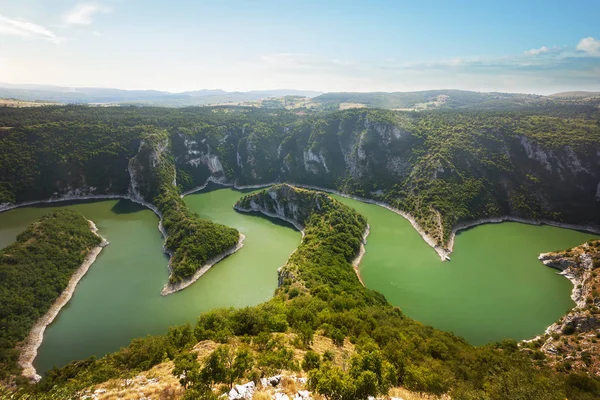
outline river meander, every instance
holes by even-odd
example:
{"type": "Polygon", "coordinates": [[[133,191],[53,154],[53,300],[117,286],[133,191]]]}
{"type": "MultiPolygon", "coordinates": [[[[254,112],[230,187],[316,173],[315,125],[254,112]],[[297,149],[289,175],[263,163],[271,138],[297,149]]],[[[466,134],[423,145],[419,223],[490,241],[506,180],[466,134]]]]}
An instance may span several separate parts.
{"type": "MultiPolygon", "coordinates": [[[[238,307],[257,304],[271,298],[277,283],[277,271],[300,241],[300,234],[289,227],[255,216],[235,212],[232,207],[242,193],[227,188],[187,196],[185,200],[192,209],[203,217],[237,228],[246,236],[243,249],[219,263],[189,288],[166,297],[160,297],[160,291],[168,276],[166,256],[162,252],[162,238],[157,228],[158,219],[151,211],[124,200],[111,200],[62,205],[24,207],[0,214],[0,248],[10,244],[27,225],[53,209],[65,207],[79,211],[97,224],[100,234],[110,241],[78,286],[72,299],[46,331],[35,365],[39,373],[74,360],[117,350],[136,337],[165,332],[168,326],[195,320],[201,312],[220,307],[238,307]]],[[[574,306],[570,299],[571,283],[536,260],[539,253],[578,245],[594,235],[554,227],[507,223],[479,226],[457,235],[451,261],[442,263],[434,252],[404,218],[378,206],[337,197],[365,215],[372,228],[360,270],[366,285],[383,293],[391,303],[400,306],[407,315],[437,328],[454,332],[475,345],[506,338],[521,339],[533,337],[574,306]]]]}
{"type": "MultiPolygon", "coordinates": [[[[157,228],[158,219],[153,212],[127,201],[110,200],[62,206],[78,211],[96,223],[99,231],[110,243],[101,253],[86,275],[79,283],[73,297],[46,331],[34,365],[40,374],[55,366],[62,366],[71,361],[114,351],[126,345],[135,337],[164,333],[168,326],[194,321],[201,312],[220,307],[240,307],[258,304],[271,298],[277,285],[277,269],[286,262],[289,255],[300,243],[301,235],[295,230],[260,217],[235,212],[232,206],[243,194],[229,189],[187,196],[185,201],[203,217],[237,228],[246,236],[243,248],[219,263],[194,284],[182,291],[165,297],[160,296],[160,291],[168,278],[167,259],[162,252],[162,237],[157,228]]],[[[53,206],[20,208],[0,214],[0,247],[4,247],[14,241],[17,234],[44,214],[59,207],[53,206]]]]}
{"type": "Polygon", "coordinates": [[[371,228],[365,255],[359,267],[365,285],[384,294],[389,302],[400,307],[409,317],[443,330],[453,332],[476,345],[509,338],[520,340],[534,337],[562,316],[575,305],[570,296],[572,285],[570,281],[558,274],[557,270],[544,266],[537,258],[540,253],[564,249],[578,245],[598,235],[548,226],[539,226],[510,222],[482,225],[457,233],[450,261],[441,263],[438,255],[429,247],[406,219],[384,208],[350,199],[333,196],[366,216],[371,228]]]}

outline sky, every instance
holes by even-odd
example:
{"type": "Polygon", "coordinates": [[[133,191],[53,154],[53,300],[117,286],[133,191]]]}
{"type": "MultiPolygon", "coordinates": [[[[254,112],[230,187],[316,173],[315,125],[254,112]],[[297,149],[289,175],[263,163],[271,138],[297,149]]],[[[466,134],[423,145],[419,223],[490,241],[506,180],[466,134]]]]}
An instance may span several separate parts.
{"type": "Polygon", "coordinates": [[[152,89],[176,92],[203,89],[237,90],[290,89],[326,91],[410,91],[434,89],[454,89],[549,94],[562,91],[583,90],[600,91],[600,0],[519,0],[408,1],[360,0],[169,0],[0,0],[0,83],[41,84],[78,87],[106,87],[126,89],[152,89]]]}

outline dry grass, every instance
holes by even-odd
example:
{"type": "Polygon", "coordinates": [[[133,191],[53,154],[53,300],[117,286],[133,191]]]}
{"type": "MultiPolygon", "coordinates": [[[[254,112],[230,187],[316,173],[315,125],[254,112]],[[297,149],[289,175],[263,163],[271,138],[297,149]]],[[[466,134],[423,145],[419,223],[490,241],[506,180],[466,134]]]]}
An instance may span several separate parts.
{"type": "Polygon", "coordinates": [[[368,107],[364,104],[360,103],[340,103],[339,108],[341,110],[353,109],[358,108],[364,108],[368,107]]]}
{"type": "Polygon", "coordinates": [[[41,101],[28,101],[13,99],[0,99],[0,106],[15,107],[37,107],[49,105],[58,105],[62,103],[45,102],[41,101]]]}
{"type": "Polygon", "coordinates": [[[299,389],[295,380],[290,377],[286,376],[285,375],[282,379],[280,386],[282,388],[283,392],[289,396],[292,396],[297,393],[299,389]]]}
{"type": "Polygon", "coordinates": [[[446,395],[443,395],[439,397],[437,396],[419,393],[413,392],[401,387],[396,387],[398,388],[393,388],[389,391],[388,396],[396,398],[400,398],[404,400],[450,400],[450,397],[446,395]]]}
{"type": "Polygon", "coordinates": [[[272,400],[272,397],[270,393],[260,391],[262,392],[255,392],[253,395],[252,399],[255,400],[272,400]]]}
{"type": "MultiPolygon", "coordinates": [[[[198,355],[198,360],[202,360],[210,355],[220,344],[216,342],[210,340],[206,340],[196,344],[193,348],[193,351],[196,351],[198,355]]],[[[237,343],[233,342],[231,345],[236,346],[237,343]]]]}
{"type": "Polygon", "coordinates": [[[143,397],[155,399],[167,400],[180,398],[184,392],[177,379],[171,373],[173,366],[173,362],[166,362],[158,365],[150,370],[131,379],[113,379],[89,389],[91,393],[97,390],[105,390],[105,393],[98,393],[98,400],[118,400],[116,399],[128,400],[139,399],[143,397]]]}
{"type": "MultiPolygon", "coordinates": [[[[106,391],[98,394],[98,400],[128,400],[139,399],[143,397],[160,400],[170,400],[179,399],[184,395],[184,390],[180,385],[177,378],[172,375],[173,362],[162,363],[132,379],[113,379],[89,389],[86,394],[91,394],[98,389],[106,391]]],[[[350,357],[355,351],[354,346],[346,339],[342,347],[338,347],[328,338],[321,335],[315,335],[310,349],[322,355],[327,351],[333,353],[335,364],[343,368],[347,367],[350,357]]],[[[286,394],[291,398],[300,390],[306,390],[305,385],[299,382],[297,378],[305,376],[305,374],[291,371],[282,371],[283,379],[276,390],[286,394]]],[[[389,391],[389,396],[406,400],[448,400],[448,396],[438,397],[414,393],[402,388],[394,388],[389,391]]],[[[209,340],[200,342],[194,346],[193,351],[197,352],[200,363],[221,344],[209,340]]],[[[271,400],[276,392],[275,388],[261,388],[259,383],[258,388],[252,398],[256,400],[271,400]]],[[[290,333],[278,336],[282,337],[287,346],[291,346],[297,336],[290,333]]],[[[297,361],[301,362],[307,349],[294,349],[294,354],[297,361]]],[[[232,339],[229,344],[234,348],[243,345],[239,339],[232,339]]],[[[313,400],[324,400],[321,396],[313,393],[313,400]]]]}

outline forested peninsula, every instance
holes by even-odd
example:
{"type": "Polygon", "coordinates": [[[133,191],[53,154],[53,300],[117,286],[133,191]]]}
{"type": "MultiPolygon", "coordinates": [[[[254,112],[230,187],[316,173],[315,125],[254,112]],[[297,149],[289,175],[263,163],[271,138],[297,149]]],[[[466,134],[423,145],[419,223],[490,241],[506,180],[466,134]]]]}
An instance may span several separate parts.
{"type": "Polygon", "coordinates": [[[165,252],[170,255],[169,265],[170,277],[162,292],[166,295],[182,289],[193,282],[195,273],[204,266],[208,267],[223,257],[240,248],[244,237],[234,229],[202,219],[190,211],[181,198],[179,189],[176,185],[176,170],[171,158],[167,151],[169,147],[169,137],[166,131],[149,128],[142,136],[138,152],[129,163],[131,182],[129,190],[131,197],[145,204],[150,203],[161,219],[161,230],[165,236],[165,252]]]}
{"type": "Polygon", "coordinates": [[[46,215],[18,235],[16,242],[0,251],[0,336],[0,381],[14,380],[20,381],[21,368],[25,368],[24,375],[29,378],[35,378],[35,371],[31,365],[46,325],[50,323],[70,298],[77,283],[85,273],[104,244],[103,239],[96,234],[95,226],[78,213],[67,210],[61,210],[46,215]]]}

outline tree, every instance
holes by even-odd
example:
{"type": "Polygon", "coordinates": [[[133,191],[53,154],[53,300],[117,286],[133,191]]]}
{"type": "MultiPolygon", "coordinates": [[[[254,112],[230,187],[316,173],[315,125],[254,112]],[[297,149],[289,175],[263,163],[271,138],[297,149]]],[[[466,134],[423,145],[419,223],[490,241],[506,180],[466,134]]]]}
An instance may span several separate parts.
{"type": "Polygon", "coordinates": [[[320,367],[321,359],[320,355],[313,351],[311,350],[305,353],[302,364],[302,369],[307,372],[308,372],[313,369],[317,369],[320,367]]]}
{"type": "Polygon", "coordinates": [[[197,360],[197,356],[195,353],[191,353],[187,352],[189,353],[184,353],[175,358],[174,363],[174,368],[172,372],[173,376],[179,377],[179,381],[182,386],[187,389],[187,388],[192,386],[199,381],[199,374],[200,366],[197,360]]]}
{"type": "Polygon", "coordinates": [[[252,369],[254,362],[252,355],[248,349],[242,348],[234,352],[230,346],[226,345],[221,345],[206,359],[204,367],[201,372],[202,380],[210,384],[219,383],[226,383],[231,388],[236,380],[244,377],[246,373],[252,369]]]}

